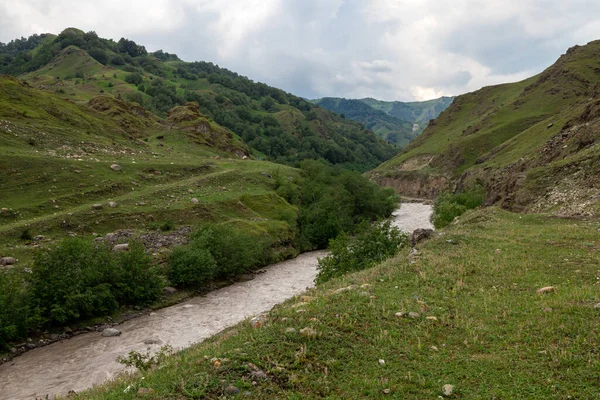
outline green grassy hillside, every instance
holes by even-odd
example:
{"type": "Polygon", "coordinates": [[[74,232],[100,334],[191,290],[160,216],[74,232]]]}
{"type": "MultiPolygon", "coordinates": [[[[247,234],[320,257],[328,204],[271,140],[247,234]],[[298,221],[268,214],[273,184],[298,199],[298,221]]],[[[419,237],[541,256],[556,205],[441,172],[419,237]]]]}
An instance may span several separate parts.
{"type": "Polygon", "coordinates": [[[110,383],[76,396],[82,399],[134,399],[141,387],[152,389],[149,398],[174,399],[219,398],[234,386],[244,398],[337,399],[417,398],[422,399],[442,398],[444,385],[453,385],[452,393],[447,398],[481,399],[538,399],[593,398],[597,396],[597,372],[600,365],[597,349],[600,344],[597,285],[600,242],[597,235],[598,221],[578,221],[509,213],[495,208],[471,212],[433,239],[419,246],[419,253],[407,260],[408,250],[378,267],[331,281],[269,311],[266,326],[254,329],[248,321],[231,328],[203,343],[177,353],[158,368],[110,383]],[[538,293],[539,289],[549,286],[546,293],[538,293]]]}
{"type": "Polygon", "coordinates": [[[43,245],[48,245],[69,235],[88,237],[104,234],[119,229],[148,230],[167,222],[176,226],[211,221],[241,220],[266,229],[294,229],[295,222],[289,222],[288,214],[296,211],[275,193],[272,173],[297,176],[297,170],[282,165],[241,158],[248,154],[248,148],[236,135],[203,116],[195,103],[173,108],[164,121],[136,105],[103,95],[92,98],[88,104],[77,104],[59,95],[33,88],[27,83],[8,76],[0,76],[0,168],[3,172],[0,176],[0,254],[14,256],[26,262],[39,243],[20,237],[44,235],[43,245]],[[117,171],[110,168],[114,163],[121,167],[117,171]],[[116,202],[116,207],[109,207],[107,202],[116,202]],[[95,209],[93,204],[102,204],[102,209],[95,209]]]}
{"type": "Polygon", "coordinates": [[[488,188],[488,204],[498,203],[514,210],[552,211],[562,214],[596,214],[600,206],[597,200],[600,149],[598,145],[600,121],[598,111],[600,99],[597,87],[600,80],[600,42],[592,42],[585,46],[572,48],[553,65],[542,73],[525,81],[483,88],[478,91],[460,96],[414,141],[401,154],[377,168],[372,175],[382,183],[396,187],[399,192],[413,196],[431,197],[442,190],[453,188],[458,184],[459,188],[478,182],[488,188]]]}
{"type": "Polygon", "coordinates": [[[291,164],[307,158],[319,159],[351,169],[365,171],[373,168],[396,153],[396,149],[356,122],[346,120],[293,95],[261,83],[257,83],[228,70],[207,62],[183,62],[175,55],[159,51],[149,54],[144,47],[126,39],[117,42],[100,38],[93,32],[86,33],[74,28],[68,28],[59,35],[38,35],[0,45],[0,72],[17,76],[36,88],[53,93],[79,104],[84,104],[100,94],[136,103],[160,118],[165,118],[172,108],[190,102],[198,103],[200,112],[208,122],[219,124],[242,138],[255,157],[291,164]]]}

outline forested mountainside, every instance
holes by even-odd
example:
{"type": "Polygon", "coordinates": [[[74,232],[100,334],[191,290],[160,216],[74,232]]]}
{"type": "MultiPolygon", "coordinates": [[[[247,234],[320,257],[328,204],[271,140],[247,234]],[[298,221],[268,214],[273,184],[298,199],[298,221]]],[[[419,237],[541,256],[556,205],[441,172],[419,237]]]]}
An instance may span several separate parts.
{"type": "Polygon", "coordinates": [[[371,98],[357,99],[349,99],[330,97],[326,97],[312,101],[312,102],[349,119],[363,123],[366,127],[388,142],[402,148],[422,132],[430,120],[435,118],[450,105],[453,97],[447,97],[421,102],[389,102],[377,100],[371,98]]]}
{"type": "Polygon", "coordinates": [[[58,35],[44,34],[16,40],[0,45],[0,72],[18,77],[34,87],[84,105],[98,95],[113,97],[142,108],[159,119],[165,119],[173,108],[193,101],[199,105],[197,111],[204,118],[229,130],[247,144],[253,156],[279,162],[294,163],[307,158],[320,159],[346,168],[365,171],[373,168],[396,153],[395,148],[377,137],[360,123],[346,120],[301,98],[247,78],[208,62],[183,62],[175,55],[160,50],[152,53],[147,52],[144,46],[123,38],[117,42],[98,37],[95,33],[69,28],[58,35]]]}
{"type": "Polygon", "coordinates": [[[414,141],[400,154],[375,170],[371,175],[381,183],[395,187],[399,192],[409,196],[432,197],[441,191],[449,189],[454,190],[477,184],[485,186],[487,194],[486,204],[499,204],[509,209],[524,211],[553,211],[560,214],[596,214],[600,208],[598,188],[600,173],[600,41],[595,41],[583,46],[576,46],[570,49],[553,65],[540,74],[520,82],[491,86],[455,98],[452,104],[414,141]]]}

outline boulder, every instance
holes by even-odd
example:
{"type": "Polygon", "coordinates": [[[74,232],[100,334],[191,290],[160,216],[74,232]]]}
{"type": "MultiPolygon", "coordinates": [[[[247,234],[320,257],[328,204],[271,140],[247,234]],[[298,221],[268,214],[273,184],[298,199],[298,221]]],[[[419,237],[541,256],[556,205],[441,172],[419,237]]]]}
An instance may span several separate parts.
{"type": "Polygon", "coordinates": [[[103,330],[101,336],[106,337],[113,337],[120,336],[122,332],[114,328],[107,328],[103,330]]]}
{"type": "Polygon", "coordinates": [[[110,166],[111,170],[116,171],[121,171],[122,167],[120,165],[116,164],[113,164],[110,166]]]}
{"type": "Polygon", "coordinates": [[[428,239],[432,237],[434,233],[434,229],[430,229],[418,228],[412,232],[409,239],[410,239],[410,243],[411,247],[415,247],[418,243],[424,240],[428,239]]]}
{"type": "Polygon", "coordinates": [[[0,258],[0,265],[3,266],[8,266],[16,264],[17,260],[13,257],[4,257],[0,258]]]}
{"type": "Polygon", "coordinates": [[[128,243],[124,243],[126,244],[118,244],[113,247],[113,251],[118,252],[124,252],[129,250],[128,243]]]}

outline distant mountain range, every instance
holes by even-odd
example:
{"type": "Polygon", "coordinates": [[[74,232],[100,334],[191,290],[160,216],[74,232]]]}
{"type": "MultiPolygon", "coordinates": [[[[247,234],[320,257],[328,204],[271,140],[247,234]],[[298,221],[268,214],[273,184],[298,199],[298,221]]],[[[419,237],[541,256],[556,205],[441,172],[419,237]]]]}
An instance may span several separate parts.
{"type": "Polygon", "coordinates": [[[452,103],[454,97],[443,97],[432,100],[420,102],[381,101],[372,98],[356,99],[350,99],[331,97],[327,97],[319,99],[311,100],[311,102],[343,116],[348,119],[363,123],[365,127],[375,132],[378,136],[399,147],[404,147],[424,130],[430,120],[434,119],[452,103]]]}

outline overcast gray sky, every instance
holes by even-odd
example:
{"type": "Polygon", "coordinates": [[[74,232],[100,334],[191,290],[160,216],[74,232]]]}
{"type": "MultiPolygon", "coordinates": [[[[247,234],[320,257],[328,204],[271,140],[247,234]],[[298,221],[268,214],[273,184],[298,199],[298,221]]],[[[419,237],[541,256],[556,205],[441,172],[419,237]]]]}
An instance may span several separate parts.
{"type": "Polygon", "coordinates": [[[0,41],[5,42],[17,37],[46,32],[57,33],[70,26],[96,31],[100,36],[117,40],[121,37],[133,39],[151,51],[159,49],[177,54],[186,61],[211,61],[255,80],[264,82],[304,97],[340,96],[349,98],[372,97],[387,100],[421,100],[471,91],[486,85],[519,80],[540,72],[573,45],[600,39],[600,1],[594,0],[217,0],[0,0],[0,41]]]}

